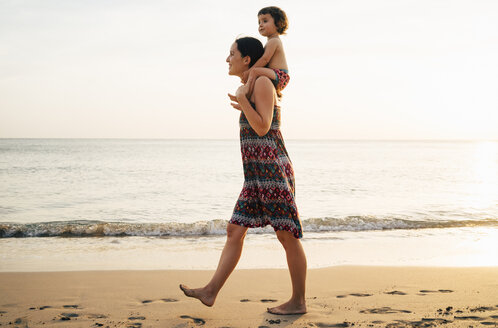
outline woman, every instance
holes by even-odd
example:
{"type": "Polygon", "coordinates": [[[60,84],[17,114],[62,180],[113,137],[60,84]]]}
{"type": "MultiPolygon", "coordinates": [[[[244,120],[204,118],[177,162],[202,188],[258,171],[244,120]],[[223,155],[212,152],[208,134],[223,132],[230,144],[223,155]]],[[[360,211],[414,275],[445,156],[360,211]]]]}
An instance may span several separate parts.
{"type": "MultiPolygon", "coordinates": [[[[241,111],[239,122],[242,154],[245,180],[243,188],[235,207],[232,217],[227,226],[227,240],[221,255],[217,269],[210,282],[202,288],[192,289],[184,285],[179,285],[186,296],[197,298],[207,306],[212,306],[218,293],[237,264],[241,254],[245,236],[249,227],[262,227],[270,224],[274,229],[278,238],[285,250],[292,283],[292,295],[289,301],[276,307],[267,309],[269,313],[286,315],[306,313],[305,295],[306,257],[299,239],[302,235],[302,228],[294,198],[295,186],[292,165],[286,150],[280,131],[280,108],[277,104],[277,98],[273,83],[268,77],[261,76],[256,80],[252,94],[248,96],[248,85],[243,85],[238,88],[235,95],[229,95],[233,107],[241,111]]],[[[230,53],[226,60],[229,64],[229,74],[241,77],[260,58],[264,51],[261,42],[254,38],[246,37],[237,39],[231,46],[230,53]]]]}

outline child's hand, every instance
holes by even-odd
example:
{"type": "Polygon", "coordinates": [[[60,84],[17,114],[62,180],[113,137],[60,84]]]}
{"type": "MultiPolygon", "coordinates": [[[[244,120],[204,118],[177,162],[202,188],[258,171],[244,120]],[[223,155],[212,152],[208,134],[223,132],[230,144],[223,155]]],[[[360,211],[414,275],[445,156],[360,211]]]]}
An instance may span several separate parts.
{"type": "Polygon", "coordinates": [[[244,84],[248,87],[247,92],[247,97],[249,98],[251,96],[254,89],[254,87],[256,79],[254,76],[256,74],[250,74],[250,76],[246,84],[244,84]]]}
{"type": "Polygon", "coordinates": [[[248,70],[244,72],[241,80],[243,81],[241,82],[245,84],[247,81],[250,75],[251,70],[248,70]]]}
{"type": "Polygon", "coordinates": [[[246,83],[245,81],[245,85],[249,86],[248,93],[249,96],[252,92],[254,85],[255,79],[257,76],[254,70],[251,69],[251,70],[244,72],[247,73],[248,71],[248,77],[246,83]]]}

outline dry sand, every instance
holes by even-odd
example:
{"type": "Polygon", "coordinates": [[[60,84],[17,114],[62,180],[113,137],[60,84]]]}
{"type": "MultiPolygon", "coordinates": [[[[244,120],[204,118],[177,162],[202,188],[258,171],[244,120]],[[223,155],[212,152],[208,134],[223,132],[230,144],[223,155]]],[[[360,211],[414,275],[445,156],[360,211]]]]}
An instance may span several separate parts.
{"type": "Polygon", "coordinates": [[[373,267],[348,266],[308,270],[307,289],[308,313],[303,315],[279,316],[266,313],[266,308],[286,301],[290,295],[290,279],[287,270],[235,270],[220,293],[214,306],[210,309],[194,299],[185,297],[178,287],[179,282],[194,287],[201,286],[209,280],[213,271],[107,271],[0,273],[0,327],[250,327],[486,327],[498,327],[498,267],[484,268],[373,267]]]}

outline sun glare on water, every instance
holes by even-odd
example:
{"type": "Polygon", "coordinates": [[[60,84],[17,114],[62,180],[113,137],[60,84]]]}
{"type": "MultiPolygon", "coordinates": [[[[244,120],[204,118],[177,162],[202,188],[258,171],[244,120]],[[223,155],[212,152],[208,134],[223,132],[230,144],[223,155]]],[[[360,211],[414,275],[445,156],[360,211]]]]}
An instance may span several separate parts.
{"type": "Polygon", "coordinates": [[[469,202],[467,205],[473,208],[480,209],[490,208],[498,204],[498,142],[481,142],[476,147],[473,160],[472,184],[469,189],[470,197],[469,202]]]}

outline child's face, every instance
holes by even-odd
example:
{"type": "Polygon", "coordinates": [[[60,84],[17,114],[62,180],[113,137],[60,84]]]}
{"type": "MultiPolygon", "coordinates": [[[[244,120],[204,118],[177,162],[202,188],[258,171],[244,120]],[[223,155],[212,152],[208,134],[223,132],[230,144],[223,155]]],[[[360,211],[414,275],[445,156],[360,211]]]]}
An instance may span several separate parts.
{"type": "Polygon", "coordinates": [[[277,33],[277,28],[274,21],[273,17],[269,14],[263,14],[258,16],[259,32],[262,36],[270,36],[276,33],[277,33]]]}

